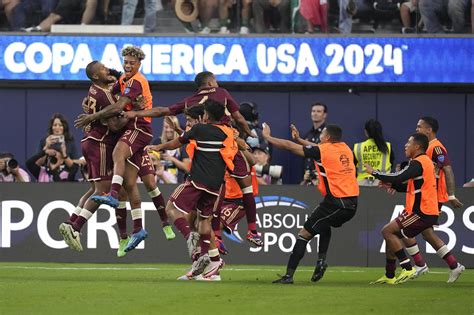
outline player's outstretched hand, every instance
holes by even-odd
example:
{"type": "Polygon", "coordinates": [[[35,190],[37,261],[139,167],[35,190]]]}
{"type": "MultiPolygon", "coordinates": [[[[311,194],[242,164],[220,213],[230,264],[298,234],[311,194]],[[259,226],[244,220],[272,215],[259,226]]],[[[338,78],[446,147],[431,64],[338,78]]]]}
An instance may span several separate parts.
{"type": "Polygon", "coordinates": [[[454,199],[449,200],[448,203],[454,208],[459,208],[463,207],[463,203],[461,203],[455,196],[454,199]]]}
{"type": "Polygon", "coordinates": [[[161,145],[149,145],[145,147],[144,150],[148,152],[149,151],[157,151],[157,152],[162,150],[161,145]]]}
{"type": "Polygon", "coordinates": [[[145,107],[145,97],[144,99],[143,95],[139,95],[132,103],[133,105],[133,109],[136,110],[143,110],[145,107]]]}
{"type": "Polygon", "coordinates": [[[271,136],[271,130],[269,125],[266,122],[262,124],[263,130],[262,129],[262,134],[265,139],[271,136]]]}
{"type": "Polygon", "coordinates": [[[81,128],[88,125],[89,124],[93,121],[92,116],[93,115],[84,114],[80,114],[74,122],[74,126],[77,128],[81,128]]]}

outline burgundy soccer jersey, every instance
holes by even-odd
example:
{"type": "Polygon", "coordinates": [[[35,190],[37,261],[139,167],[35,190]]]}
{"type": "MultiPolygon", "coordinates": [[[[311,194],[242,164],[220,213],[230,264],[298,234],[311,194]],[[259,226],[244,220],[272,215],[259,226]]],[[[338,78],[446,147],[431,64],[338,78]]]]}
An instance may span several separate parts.
{"type": "MultiPolygon", "coordinates": [[[[94,84],[89,88],[87,104],[88,106],[88,114],[92,114],[101,110],[110,105],[115,103],[117,100],[108,89],[104,89],[94,84]]],[[[90,124],[91,128],[89,132],[87,132],[84,138],[91,138],[98,141],[107,141],[107,135],[109,135],[109,131],[106,123],[101,121],[95,121],[90,124]]]]}
{"type": "Polygon", "coordinates": [[[210,99],[225,105],[226,109],[226,115],[222,118],[221,123],[224,124],[229,124],[231,119],[230,120],[230,115],[235,112],[239,110],[239,106],[227,90],[223,88],[219,87],[214,87],[210,88],[206,87],[200,89],[193,95],[184,99],[182,101],[169,106],[170,114],[173,115],[177,115],[183,113],[186,108],[202,104],[207,100],[210,99]]]}
{"type": "Polygon", "coordinates": [[[436,163],[437,167],[441,169],[445,166],[447,166],[451,165],[447,152],[445,149],[439,146],[436,146],[433,150],[432,155],[430,158],[436,163]]]}

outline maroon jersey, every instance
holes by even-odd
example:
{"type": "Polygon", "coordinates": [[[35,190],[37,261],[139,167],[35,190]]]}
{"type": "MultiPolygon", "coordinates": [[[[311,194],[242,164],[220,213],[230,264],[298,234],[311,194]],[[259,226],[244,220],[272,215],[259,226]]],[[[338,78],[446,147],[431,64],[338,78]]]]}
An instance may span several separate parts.
{"type": "MultiPolygon", "coordinates": [[[[112,104],[116,103],[117,100],[108,89],[104,89],[94,84],[89,88],[87,100],[87,113],[92,114],[99,111],[112,104]]],[[[103,121],[95,121],[90,124],[90,129],[85,135],[83,140],[88,139],[92,139],[97,141],[106,142],[115,141],[111,138],[115,138],[108,129],[107,124],[103,121]]]]}
{"type": "Polygon", "coordinates": [[[169,108],[171,115],[177,115],[183,113],[186,108],[202,104],[207,100],[210,99],[225,105],[226,109],[226,114],[221,120],[221,124],[229,124],[231,120],[230,115],[235,112],[239,110],[239,106],[227,90],[223,88],[219,87],[214,87],[210,88],[206,87],[200,89],[193,95],[184,99],[182,101],[169,106],[169,108]]]}

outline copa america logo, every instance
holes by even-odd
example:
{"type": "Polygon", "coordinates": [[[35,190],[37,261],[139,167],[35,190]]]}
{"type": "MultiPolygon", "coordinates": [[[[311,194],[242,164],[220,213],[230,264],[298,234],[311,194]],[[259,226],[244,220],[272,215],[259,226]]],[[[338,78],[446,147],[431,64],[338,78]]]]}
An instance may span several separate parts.
{"type": "MultiPolygon", "coordinates": [[[[257,225],[263,234],[264,248],[250,248],[250,252],[266,252],[271,251],[272,247],[277,247],[284,252],[289,252],[296,241],[296,235],[298,230],[302,228],[310,212],[307,204],[294,198],[283,196],[259,196],[255,198],[257,213],[257,225]]],[[[231,241],[241,244],[244,240],[239,231],[239,223],[231,234],[224,233],[231,241]]]]}

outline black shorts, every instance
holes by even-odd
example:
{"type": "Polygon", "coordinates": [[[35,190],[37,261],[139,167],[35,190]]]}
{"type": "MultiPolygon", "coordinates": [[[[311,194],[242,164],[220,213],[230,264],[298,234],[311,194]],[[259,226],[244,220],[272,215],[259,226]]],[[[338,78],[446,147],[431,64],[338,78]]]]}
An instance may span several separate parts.
{"type": "Polygon", "coordinates": [[[85,7],[85,0],[59,0],[59,1],[56,7],[52,12],[60,16],[64,19],[60,22],[66,24],[80,23],[82,17],[82,13],[85,7]]]}
{"type": "Polygon", "coordinates": [[[357,197],[350,198],[326,198],[311,214],[305,223],[304,228],[313,235],[316,235],[320,233],[320,227],[323,226],[339,227],[354,217],[357,207],[357,197]]]}

